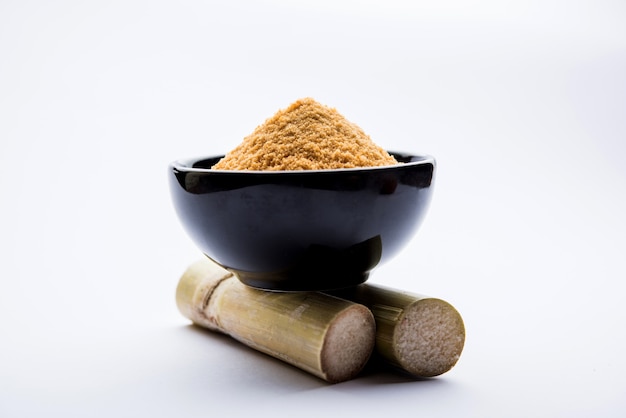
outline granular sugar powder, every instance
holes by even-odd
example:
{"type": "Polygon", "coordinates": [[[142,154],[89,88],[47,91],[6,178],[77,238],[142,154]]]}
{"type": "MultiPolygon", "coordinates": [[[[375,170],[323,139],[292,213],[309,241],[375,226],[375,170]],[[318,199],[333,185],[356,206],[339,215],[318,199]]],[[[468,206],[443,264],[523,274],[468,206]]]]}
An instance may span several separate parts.
{"type": "Polygon", "coordinates": [[[394,157],[377,145],[365,134],[361,128],[346,119],[334,109],[323,105],[310,98],[304,98],[293,103],[285,109],[278,112],[259,126],[234,149],[212,167],[216,169],[229,170],[309,170],[383,166],[399,164],[394,157]]]}

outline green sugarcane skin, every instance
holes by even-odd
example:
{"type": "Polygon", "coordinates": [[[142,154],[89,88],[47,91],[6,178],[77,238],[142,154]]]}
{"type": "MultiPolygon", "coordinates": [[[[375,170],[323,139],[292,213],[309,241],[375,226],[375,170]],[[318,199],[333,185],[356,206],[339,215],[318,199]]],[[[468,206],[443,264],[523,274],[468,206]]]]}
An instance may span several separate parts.
{"type": "Polygon", "coordinates": [[[326,295],[312,292],[294,293],[269,292],[247,287],[234,278],[223,282],[212,297],[216,300],[214,310],[220,313],[215,316],[221,330],[236,330],[236,333],[228,333],[234,338],[249,346],[293,364],[297,365],[310,373],[324,378],[320,355],[325,335],[329,325],[340,312],[351,307],[353,303],[326,295]]]}
{"type": "Polygon", "coordinates": [[[375,342],[375,320],[370,310],[359,304],[318,292],[273,292],[256,289],[244,285],[232,274],[206,258],[191,265],[182,276],[177,287],[176,300],[181,313],[196,324],[228,335],[253,348],[282,360],[330,382],[338,382],[352,378],[364,367],[374,348],[375,342]]]}

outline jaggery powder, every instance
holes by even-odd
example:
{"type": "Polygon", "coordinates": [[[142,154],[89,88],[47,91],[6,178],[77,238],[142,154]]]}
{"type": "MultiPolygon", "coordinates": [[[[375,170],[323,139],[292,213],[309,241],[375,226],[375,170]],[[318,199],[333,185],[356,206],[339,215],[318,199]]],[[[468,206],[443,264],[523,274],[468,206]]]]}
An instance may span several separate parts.
{"type": "Polygon", "coordinates": [[[334,109],[323,105],[310,98],[303,98],[293,103],[285,109],[278,112],[259,126],[236,147],[213,166],[214,169],[233,170],[311,170],[383,166],[399,164],[394,157],[373,142],[360,127],[349,121],[334,109]]]}

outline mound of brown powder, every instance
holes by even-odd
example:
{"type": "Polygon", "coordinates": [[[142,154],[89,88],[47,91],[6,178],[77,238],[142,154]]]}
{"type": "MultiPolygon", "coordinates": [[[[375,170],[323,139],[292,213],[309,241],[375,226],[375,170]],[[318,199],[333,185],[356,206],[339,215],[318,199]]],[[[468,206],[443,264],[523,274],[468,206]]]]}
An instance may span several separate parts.
{"type": "Polygon", "coordinates": [[[372,141],[361,128],[346,119],[334,109],[323,105],[310,98],[304,98],[293,103],[285,109],[278,112],[259,126],[234,149],[212,167],[216,169],[233,170],[310,170],[382,166],[398,164],[395,158],[372,141]]]}

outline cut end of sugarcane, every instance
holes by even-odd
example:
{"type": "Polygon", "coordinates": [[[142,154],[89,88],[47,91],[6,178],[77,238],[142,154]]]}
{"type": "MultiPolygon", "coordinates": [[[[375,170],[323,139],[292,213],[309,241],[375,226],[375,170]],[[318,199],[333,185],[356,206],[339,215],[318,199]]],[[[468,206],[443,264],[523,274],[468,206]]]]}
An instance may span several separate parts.
{"type": "Polygon", "coordinates": [[[180,278],[176,291],[176,300],[177,306],[182,315],[199,325],[214,329],[218,326],[206,314],[205,309],[214,290],[222,281],[233,276],[233,274],[214,263],[206,259],[202,259],[190,265],[180,278]]]}
{"type": "Polygon", "coordinates": [[[334,320],[327,331],[321,354],[321,367],[325,379],[332,383],[346,381],[355,377],[365,366],[374,348],[376,331],[375,320],[370,310],[362,305],[355,304],[341,312],[334,320]]]}
{"type": "Polygon", "coordinates": [[[450,370],[458,361],[464,346],[465,338],[465,327],[461,316],[453,306],[442,300],[434,298],[425,298],[417,301],[406,308],[402,317],[394,332],[394,344],[396,352],[396,357],[401,367],[413,375],[423,377],[432,377],[440,375],[450,370]]]}

